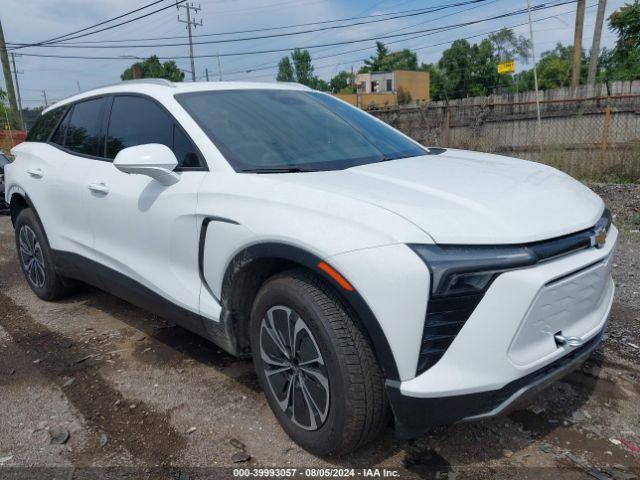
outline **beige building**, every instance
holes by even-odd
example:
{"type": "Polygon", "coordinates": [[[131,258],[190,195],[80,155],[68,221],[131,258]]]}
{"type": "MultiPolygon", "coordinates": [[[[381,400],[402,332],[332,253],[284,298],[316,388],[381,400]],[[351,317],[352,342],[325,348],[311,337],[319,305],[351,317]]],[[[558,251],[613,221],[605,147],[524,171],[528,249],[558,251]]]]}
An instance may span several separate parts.
{"type": "Polygon", "coordinates": [[[397,70],[389,72],[375,72],[358,74],[355,79],[356,94],[337,94],[336,96],[354,105],[364,109],[374,107],[380,108],[402,104],[417,104],[429,101],[429,73],[422,71],[409,71],[397,70]]]}

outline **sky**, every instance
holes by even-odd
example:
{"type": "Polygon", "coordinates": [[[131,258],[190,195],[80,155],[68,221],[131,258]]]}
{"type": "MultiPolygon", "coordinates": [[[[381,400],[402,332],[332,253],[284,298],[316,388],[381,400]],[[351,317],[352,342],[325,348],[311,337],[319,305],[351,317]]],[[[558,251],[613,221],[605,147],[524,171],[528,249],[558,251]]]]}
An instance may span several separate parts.
{"type": "MultiPolygon", "coordinates": [[[[208,55],[212,57],[195,59],[196,80],[204,80],[206,68],[212,81],[219,78],[218,62],[214,55],[220,54],[223,80],[275,81],[278,61],[286,52],[231,55],[259,50],[289,49],[347,41],[370,39],[359,43],[310,48],[316,75],[327,80],[341,70],[358,69],[363,60],[375,52],[375,38],[386,35],[420,32],[415,34],[384,39],[391,50],[406,48],[416,50],[420,62],[437,62],[443,52],[455,39],[471,37],[470,42],[478,42],[489,33],[505,26],[524,36],[529,36],[526,13],[482,22],[442,32],[423,32],[428,29],[490,18],[526,8],[526,0],[488,0],[415,16],[329,30],[282,37],[194,45],[194,55],[208,55]]],[[[105,57],[119,57],[115,59],[42,58],[33,56],[15,55],[23,107],[36,107],[44,104],[44,89],[49,103],[79,92],[119,81],[121,72],[135,62],[128,55],[145,57],[154,54],[175,59],[179,67],[186,71],[185,80],[191,79],[185,23],[179,23],[175,0],[166,0],[120,21],[167,6],[166,10],[122,26],[71,41],[76,43],[97,42],[117,48],[32,47],[16,50],[16,53],[105,57]],[[141,40],[139,39],[181,37],[165,40],[141,40]],[[182,45],[159,47],[164,43],[177,43],[182,45]],[[130,45],[147,45],[141,48],[134,48],[130,45]]],[[[194,18],[204,24],[194,29],[194,36],[291,25],[435,7],[465,1],[459,0],[203,0],[196,2],[201,8],[194,18]]],[[[3,0],[0,14],[6,43],[32,43],[69,33],[122,14],[151,2],[147,0],[3,0]]],[[[533,13],[535,49],[538,56],[559,42],[572,45],[576,3],[570,3],[533,13]]],[[[590,49],[595,21],[597,0],[587,0],[583,41],[583,48],[590,49]]],[[[258,33],[195,37],[195,43],[312,29],[319,26],[310,26],[258,33]]],[[[601,47],[612,47],[617,37],[604,26],[601,47]]],[[[606,17],[625,4],[625,0],[607,0],[606,17]]],[[[556,4],[567,0],[531,0],[531,5],[556,4]]],[[[185,18],[184,9],[180,9],[180,18],[185,18]]],[[[517,70],[529,67],[518,63],[517,70]]],[[[0,77],[0,87],[4,88],[4,79],[0,77]]],[[[324,25],[341,25],[352,21],[324,25]]]]}

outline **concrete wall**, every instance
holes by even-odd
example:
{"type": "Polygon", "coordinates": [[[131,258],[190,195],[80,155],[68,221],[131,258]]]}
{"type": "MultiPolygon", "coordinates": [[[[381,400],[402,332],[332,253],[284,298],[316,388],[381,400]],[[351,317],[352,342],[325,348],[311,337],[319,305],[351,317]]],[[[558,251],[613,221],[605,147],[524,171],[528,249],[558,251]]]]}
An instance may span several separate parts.
{"type": "Polygon", "coordinates": [[[430,98],[430,81],[428,72],[404,71],[397,70],[393,72],[395,77],[394,88],[397,92],[400,88],[411,95],[412,102],[428,102],[430,98]]]}

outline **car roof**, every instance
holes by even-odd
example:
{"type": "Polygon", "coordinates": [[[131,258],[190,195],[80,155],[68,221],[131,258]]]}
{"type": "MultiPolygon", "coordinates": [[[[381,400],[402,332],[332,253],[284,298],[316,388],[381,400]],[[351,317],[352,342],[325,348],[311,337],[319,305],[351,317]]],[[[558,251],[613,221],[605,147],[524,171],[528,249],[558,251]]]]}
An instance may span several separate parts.
{"type": "Polygon", "coordinates": [[[160,94],[170,94],[207,91],[259,89],[310,91],[310,88],[300,84],[287,82],[231,82],[227,81],[207,82],[172,82],[162,79],[150,78],[148,79],[128,80],[79,93],[61,100],[44,109],[43,113],[67,104],[98,95],[121,93],[133,93],[146,94],[153,96],[160,94]]]}

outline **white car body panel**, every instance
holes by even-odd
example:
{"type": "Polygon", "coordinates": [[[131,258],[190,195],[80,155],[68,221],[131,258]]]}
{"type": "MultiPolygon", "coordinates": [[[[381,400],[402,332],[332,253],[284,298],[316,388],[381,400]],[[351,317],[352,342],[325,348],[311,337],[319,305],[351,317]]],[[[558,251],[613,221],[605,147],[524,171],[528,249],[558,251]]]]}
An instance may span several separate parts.
{"type": "Polygon", "coordinates": [[[422,373],[416,374],[431,291],[431,269],[410,245],[519,245],[549,240],[593,228],[603,214],[604,202],[584,185],[549,166],[490,154],[453,150],[332,171],[270,174],[237,173],[204,131],[174,97],[177,93],[229,89],[309,90],[296,85],[215,82],[171,86],[141,82],[100,88],[59,102],[53,108],[93,96],[126,93],[146,95],[163,105],[186,131],[206,161],[208,171],[183,171],[174,185],[163,185],[147,176],[120,172],[112,163],[79,157],[47,143],[25,142],[12,150],[17,160],[5,168],[7,200],[14,194],[28,197],[39,214],[53,250],[76,254],[125,276],[178,307],[197,315],[206,331],[223,331],[228,311],[222,286],[235,256],[253,246],[274,243],[295,248],[329,264],[352,286],[373,314],[391,354],[397,378],[391,379],[404,397],[439,398],[496,390],[567,355],[571,349],[553,344],[555,329],[586,341],[602,332],[610,309],[614,288],[610,276],[610,264],[618,233],[612,225],[603,248],[590,247],[526,267],[498,274],[439,361],[422,373]],[[566,285],[583,267],[587,276],[577,279],[562,298],[549,289],[549,283],[568,275],[566,285]],[[581,307],[572,306],[564,313],[553,305],[567,297],[583,298],[581,307]],[[89,184],[105,184],[107,195],[89,191],[89,184]],[[34,178],[28,170],[41,169],[43,178],[34,178]],[[590,288],[599,300],[583,299],[590,288]],[[548,306],[552,319],[543,314],[548,306]]]}
{"type": "MultiPolygon", "coordinates": [[[[11,184],[17,185],[28,194],[34,204],[39,206],[38,212],[52,248],[84,255],[90,254],[93,242],[93,232],[87,225],[89,219],[83,203],[82,192],[77,186],[87,184],[89,172],[93,164],[80,156],[70,155],[50,145],[39,143],[22,143],[12,149],[12,154],[20,159],[19,163],[10,163],[11,184]],[[42,177],[32,176],[28,171],[41,171],[42,177]]],[[[8,181],[7,192],[10,186],[8,181]]]]}
{"type": "Polygon", "coordinates": [[[602,213],[603,202],[596,194],[564,173],[542,164],[484,153],[448,150],[442,154],[410,158],[356,167],[343,171],[324,172],[307,178],[288,176],[283,181],[342,195],[374,204],[394,212],[423,229],[439,244],[511,244],[532,242],[557,237],[592,227],[602,213]]]}
{"type": "Polygon", "coordinates": [[[197,257],[193,253],[194,246],[198,245],[198,225],[196,216],[197,192],[207,172],[188,172],[175,185],[166,186],[144,175],[130,175],[119,171],[109,162],[95,161],[89,175],[89,184],[104,184],[110,191],[106,194],[92,192],[86,187],[82,201],[94,233],[94,241],[90,259],[126,275],[179,306],[196,313],[199,309],[200,278],[198,272],[197,257]]]}
{"type": "MultiPolygon", "coordinates": [[[[447,397],[497,389],[514,380],[534,371],[566,354],[571,347],[555,348],[552,335],[556,330],[549,330],[549,326],[543,322],[538,327],[539,333],[548,332],[545,344],[547,353],[525,365],[518,364],[510,355],[510,349],[535,298],[547,283],[600,261],[613,262],[613,255],[618,233],[612,225],[605,248],[586,250],[535,266],[504,273],[497,278],[440,361],[424,373],[410,380],[402,382],[400,388],[403,394],[416,397],[447,397]]],[[[596,335],[606,323],[613,298],[614,286],[609,274],[604,292],[593,292],[602,298],[597,307],[586,319],[580,318],[575,322],[568,323],[563,330],[565,334],[579,337],[586,341],[596,335]]],[[[530,348],[538,348],[537,338],[530,348]]]]}

